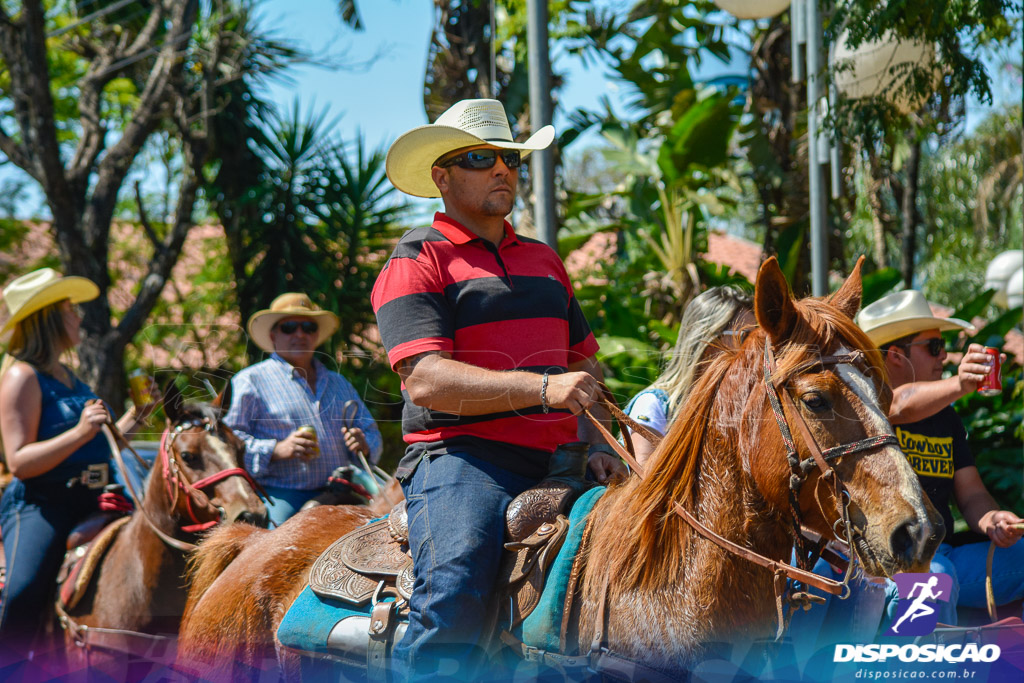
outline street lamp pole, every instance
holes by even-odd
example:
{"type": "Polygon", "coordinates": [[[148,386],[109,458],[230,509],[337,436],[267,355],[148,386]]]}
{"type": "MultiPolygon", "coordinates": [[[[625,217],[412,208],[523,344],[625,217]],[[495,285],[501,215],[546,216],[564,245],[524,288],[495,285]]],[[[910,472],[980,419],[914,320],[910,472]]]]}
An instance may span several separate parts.
{"type": "Polygon", "coordinates": [[[821,139],[821,112],[820,105],[824,90],[822,86],[822,51],[821,46],[822,24],[817,0],[805,0],[806,36],[807,94],[809,201],[811,252],[812,290],[813,296],[825,296],[828,292],[828,236],[826,195],[822,167],[828,156],[821,139]]]}
{"type": "MultiPolygon", "coordinates": [[[[527,0],[528,34],[529,93],[530,103],[531,127],[534,132],[552,123],[552,104],[550,90],[550,69],[548,39],[548,8],[546,0],[527,0]]],[[[530,172],[533,182],[535,223],[539,239],[557,250],[556,224],[555,217],[553,151],[549,149],[533,152],[530,157],[530,172]]]]}

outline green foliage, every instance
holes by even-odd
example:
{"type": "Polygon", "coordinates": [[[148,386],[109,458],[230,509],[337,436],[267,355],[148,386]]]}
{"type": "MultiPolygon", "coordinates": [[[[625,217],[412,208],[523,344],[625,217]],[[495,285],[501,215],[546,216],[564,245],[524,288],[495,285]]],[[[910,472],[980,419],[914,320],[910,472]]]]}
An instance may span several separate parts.
{"type": "Polygon", "coordinates": [[[902,277],[898,270],[894,268],[884,268],[882,269],[862,276],[862,307],[874,302],[889,293],[900,284],[902,277]]]}
{"type": "Polygon", "coordinates": [[[622,404],[652,383],[658,377],[661,361],[661,355],[658,348],[633,337],[618,337],[604,336],[597,339],[600,345],[600,350],[597,357],[606,370],[605,381],[609,388],[622,404]]]}
{"type": "MultiPolygon", "coordinates": [[[[962,98],[970,94],[984,101],[991,101],[990,79],[982,59],[982,47],[992,42],[1009,39],[1013,35],[1012,15],[1020,11],[1020,3],[1004,0],[988,0],[984,2],[920,2],[916,0],[839,0],[826,28],[830,43],[836,39],[839,29],[849,30],[849,45],[856,49],[863,41],[876,40],[890,34],[898,38],[915,39],[938,46],[937,62],[944,70],[942,91],[945,97],[962,98]]],[[[894,110],[876,103],[851,103],[854,115],[863,126],[858,132],[869,130],[869,125],[881,130],[894,123],[894,110]]],[[[930,94],[933,78],[928,69],[915,69],[898,88],[903,91],[925,95],[930,94]]]]}
{"type": "MultiPolygon", "coordinates": [[[[383,150],[366,151],[360,139],[349,146],[331,140],[332,124],[324,113],[300,116],[297,106],[287,119],[254,102],[248,111],[237,111],[231,124],[249,131],[250,145],[225,158],[209,191],[215,209],[228,232],[229,253],[243,322],[283,292],[305,291],[320,307],[337,313],[341,322],[339,332],[319,349],[331,359],[344,353],[345,365],[339,369],[374,407],[373,412],[385,435],[386,460],[390,463],[401,448],[397,376],[380,356],[379,343],[366,334],[376,321],[370,303],[371,288],[398,235],[406,209],[385,177],[383,150]]],[[[250,361],[261,360],[264,352],[250,345],[250,361]]]]}

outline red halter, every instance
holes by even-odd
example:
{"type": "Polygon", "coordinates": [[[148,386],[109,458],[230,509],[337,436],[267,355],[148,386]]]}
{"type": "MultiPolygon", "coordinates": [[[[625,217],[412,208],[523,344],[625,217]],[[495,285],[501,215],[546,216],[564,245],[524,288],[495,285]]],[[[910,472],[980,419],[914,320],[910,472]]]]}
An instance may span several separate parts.
{"type": "MultiPolygon", "coordinates": [[[[223,470],[193,483],[189,481],[182,471],[177,456],[171,457],[170,447],[177,435],[188,429],[198,428],[211,433],[215,427],[205,419],[201,421],[195,420],[178,424],[172,433],[170,429],[165,430],[161,436],[159,456],[164,472],[169,500],[174,504],[180,491],[185,494],[188,514],[194,524],[180,526],[181,531],[196,532],[211,528],[220,522],[220,518],[201,523],[191,505],[203,488],[210,486],[230,477],[237,476],[244,478],[258,495],[265,497],[265,493],[245,469],[238,467],[223,470]]],[[[211,501],[206,508],[216,511],[211,501]]]]}

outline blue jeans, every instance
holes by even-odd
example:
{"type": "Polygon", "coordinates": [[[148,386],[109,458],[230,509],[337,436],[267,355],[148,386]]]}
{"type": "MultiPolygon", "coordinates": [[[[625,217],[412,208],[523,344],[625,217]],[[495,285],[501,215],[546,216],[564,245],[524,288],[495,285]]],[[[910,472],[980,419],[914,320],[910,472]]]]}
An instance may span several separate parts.
{"type": "Polygon", "coordinates": [[[478,668],[483,663],[485,642],[489,636],[486,621],[493,604],[493,593],[502,557],[506,508],[515,496],[537,483],[534,479],[515,475],[463,451],[424,457],[411,476],[403,482],[409,521],[409,543],[414,562],[416,578],[410,603],[409,626],[404,638],[393,650],[397,667],[407,666],[409,680],[477,680],[478,668]]]}
{"type": "MultiPolygon", "coordinates": [[[[956,605],[982,609],[987,605],[985,591],[986,565],[989,542],[964,544],[956,547],[943,543],[939,547],[929,569],[930,573],[945,573],[953,578],[952,594],[949,602],[937,601],[938,622],[950,625],[957,625],[956,605]]],[[[993,590],[996,604],[1000,605],[1024,598],[1024,542],[1019,541],[1009,548],[996,548],[993,560],[993,590]]],[[[887,580],[886,595],[887,623],[891,623],[897,613],[899,598],[895,583],[887,580]]]]}
{"type": "Polygon", "coordinates": [[[308,501],[320,493],[319,489],[306,490],[294,489],[272,486],[263,486],[266,492],[273,499],[273,503],[267,502],[266,506],[268,517],[273,527],[279,526],[292,516],[308,501]]]}
{"type": "Polygon", "coordinates": [[[53,602],[56,578],[65,552],[65,542],[74,526],[98,510],[97,498],[99,491],[83,487],[67,488],[62,482],[44,483],[14,479],[4,492],[0,504],[0,525],[6,562],[6,579],[0,604],[0,664],[8,663],[12,655],[16,658],[27,655],[30,644],[43,624],[54,617],[53,602]]]}
{"type": "MultiPolygon", "coordinates": [[[[831,654],[831,646],[840,642],[872,642],[883,616],[886,592],[884,584],[872,582],[860,575],[849,582],[850,594],[846,599],[814,589],[810,591],[825,598],[825,604],[815,606],[806,612],[801,610],[794,613],[790,623],[789,634],[798,657],[804,662],[817,651],[827,647],[831,654]]],[[[824,559],[819,559],[811,570],[817,575],[839,581],[844,575],[836,571],[824,559]]]]}

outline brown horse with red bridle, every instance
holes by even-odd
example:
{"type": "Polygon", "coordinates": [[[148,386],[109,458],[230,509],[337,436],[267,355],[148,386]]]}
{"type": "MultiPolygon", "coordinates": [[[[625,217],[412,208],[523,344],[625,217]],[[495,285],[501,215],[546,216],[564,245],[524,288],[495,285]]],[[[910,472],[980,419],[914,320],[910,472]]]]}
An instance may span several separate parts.
{"type": "MultiPolygon", "coordinates": [[[[224,393],[212,404],[184,403],[180,392],[171,384],[163,402],[169,425],[162,435],[158,455],[146,481],[144,496],[133,490],[136,507],[129,520],[116,532],[85,589],[74,599],[73,607],[59,601],[58,608],[72,668],[101,665],[112,666],[125,655],[166,662],[173,659],[173,646],[187,597],[186,558],[200,540],[200,534],[219,524],[240,521],[266,525],[266,509],[260,497],[261,489],[244,468],[244,443],[219,419],[224,393]]],[[[115,457],[121,457],[108,431],[115,457]]],[[[61,596],[72,595],[69,587],[61,596]]]]}
{"type": "MultiPolygon", "coordinates": [[[[898,446],[886,416],[890,395],[878,353],[852,321],[861,301],[860,263],[839,291],[828,299],[794,300],[774,258],[761,267],[756,284],[755,311],[759,325],[738,348],[725,349],[710,364],[644,472],[608,488],[588,519],[576,592],[562,640],[575,659],[562,658],[561,665],[651,672],[653,679],[677,675],[702,656],[705,643],[773,634],[778,624],[776,604],[790,598],[786,577],[809,578],[786,564],[795,545],[806,548],[800,528],[808,528],[824,538],[848,540],[866,572],[879,576],[925,570],[943,534],[942,523],[898,446]]],[[[300,515],[274,531],[243,530],[242,525],[214,532],[195,556],[196,573],[179,641],[179,663],[218,679],[261,666],[276,656],[288,674],[295,656],[276,641],[276,631],[286,611],[307,582],[311,564],[332,541],[371,517],[353,508],[336,508],[300,515]]],[[[817,581],[828,590],[842,591],[841,584],[817,581]]]]}

